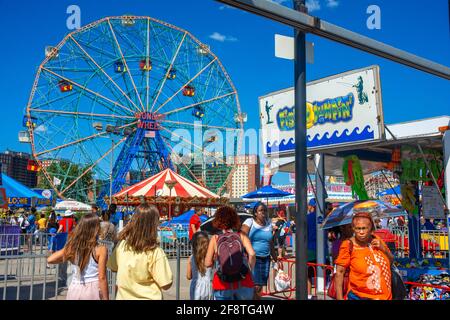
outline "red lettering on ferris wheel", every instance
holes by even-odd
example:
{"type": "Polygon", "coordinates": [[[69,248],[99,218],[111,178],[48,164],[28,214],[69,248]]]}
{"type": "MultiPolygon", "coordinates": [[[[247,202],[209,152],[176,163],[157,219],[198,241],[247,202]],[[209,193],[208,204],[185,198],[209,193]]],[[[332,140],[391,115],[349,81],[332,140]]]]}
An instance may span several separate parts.
{"type": "Polygon", "coordinates": [[[152,130],[160,130],[160,127],[158,123],[156,122],[138,122],[137,127],[141,129],[152,130]]]}
{"type": "Polygon", "coordinates": [[[162,114],[159,114],[151,112],[139,112],[135,114],[135,118],[141,120],[154,120],[152,121],[161,120],[165,118],[166,117],[162,114]]]}

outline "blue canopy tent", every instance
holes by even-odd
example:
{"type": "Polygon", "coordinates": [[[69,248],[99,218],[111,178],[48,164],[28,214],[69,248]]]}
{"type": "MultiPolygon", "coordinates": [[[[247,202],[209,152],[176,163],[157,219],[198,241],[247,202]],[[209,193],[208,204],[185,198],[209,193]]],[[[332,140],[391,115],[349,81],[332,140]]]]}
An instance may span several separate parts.
{"type": "MultiPolygon", "coordinates": [[[[194,210],[190,210],[178,216],[174,217],[169,221],[166,221],[160,224],[161,227],[169,227],[173,225],[180,225],[184,228],[188,228],[189,222],[191,218],[194,214],[194,210]]],[[[209,218],[205,215],[201,215],[203,216],[200,216],[201,224],[209,218]]]]}
{"type": "Polygon", "coordinates": [[[7,198],[8,198],[9,207],[30,207],[37,204],[38,200],[46,200],[46,198],[27,187],[19,182],[15,180],[3,173],[2,174],[2,187],[5,188],[7,198]],[[33,203],[33,199],[36,199],[36,203],[33,203]]]}
{"type": "Polygon", "coordinates": [[[263,187],[259,189],[242,196],[242,198],[247,199],[251,199],[266,198],[267,200],[267,205],[268,203],[268,199],[270,198],[291,196],[292,194],[288,192],[278,189],[274,188],[270,185],[263,187]]]}

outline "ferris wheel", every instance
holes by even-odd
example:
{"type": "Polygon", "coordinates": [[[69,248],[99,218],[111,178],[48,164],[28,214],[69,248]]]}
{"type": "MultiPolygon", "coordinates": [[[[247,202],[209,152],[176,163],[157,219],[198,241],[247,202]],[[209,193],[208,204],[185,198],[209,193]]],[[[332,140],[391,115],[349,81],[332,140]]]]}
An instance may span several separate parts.
{"type": "Polygon", "coordinates": [[[118,16],[103,18],[69,34],[56,46],[46,48],[46,58],[39,66],[27,107],[24,122],[28,132],[33,154],[46,178],[46,183],[55,190],[60,197],[84,200],[99,199],[119,191],[125,186],[141,181],[167,168],[178,171],[181,175],[218,193],[222,193],[233,168],[226,160],[226,156],[239,154],[241,135],[246,116],[241,113],[237,92],[231,80],[218,58],[203,44],[187,31],[150,17],[138,16],[118,16]]]}

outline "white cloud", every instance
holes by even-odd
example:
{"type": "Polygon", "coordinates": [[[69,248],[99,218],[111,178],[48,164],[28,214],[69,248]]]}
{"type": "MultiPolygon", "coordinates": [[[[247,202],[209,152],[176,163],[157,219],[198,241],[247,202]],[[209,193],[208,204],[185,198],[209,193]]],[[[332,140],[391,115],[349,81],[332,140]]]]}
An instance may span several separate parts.
{"type": "Polygon", "coordinates": [[[338,0],[327,0],[327,7],[332,8],[334,8],[338,6],[339,4],[338,0]]]}
{"type": "Polygon", "coordinates": [[[222,42],[228,41],[233,42],[237,41],[238,39],[234,37],[230,36],[223,35],[217,32],[215,32],[208,37],[210,38],[217,41],[222,42]]]}
{"type": "Polygon", "coordinates": [[[321,9],[320,4],[318,0],[307,0],[306,3],[306,7],[308,8],[308,12],[310,12],[317,11],[321,9]]]}

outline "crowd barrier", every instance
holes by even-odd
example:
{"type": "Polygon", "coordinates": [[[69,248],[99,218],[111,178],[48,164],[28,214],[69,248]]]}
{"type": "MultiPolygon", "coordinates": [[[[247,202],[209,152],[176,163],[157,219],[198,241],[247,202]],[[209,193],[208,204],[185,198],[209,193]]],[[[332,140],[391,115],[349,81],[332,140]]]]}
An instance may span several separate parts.
{"type": "MultiPolygon", "coordinates": [[[[295,284],[295,257],[290,258],[285,258],[277,260],[281,263],[281,268],[288,276],[291,280],[288,288],[281,291],[277,291],[275,285],[275,279],[277,271],[273,269],[269,277],[268,282],[266,287],[261,296],[268,296],[276,298],[290,300],[295,298],[295,293],[296,289],[295,284]]],[[[326,294],[331,277],[334,271],[334,267],[326,264],[307,263],[308,273],[311,277],[311,296],[315,299],[322,299],[324,300],[329,299],[326,294]]]]}
{"type": "MultiPolygon", "coordinates": [[[[422,254],[424,258],[448,258],[448,232],[439,230],[421,230],[421,240],[422,254]]],[[[393,253],[395,257],[404,258],[409,256],[409,250],[408,227],[391,227],[390,232],[394,235],[395,239],[393,242],[393,246],[390,248],[393,253]]]]}
{"type": "Polygon", "coordinates": [[[58,264],[52,268],[47,268],[47,254],[35,254],[9,255],[0,257],[0,295],[3,300],[46,300],[56,296],[60,293],[60,289],[65,286],[64,277],[61,277],[61,268],[58,264]]]}

